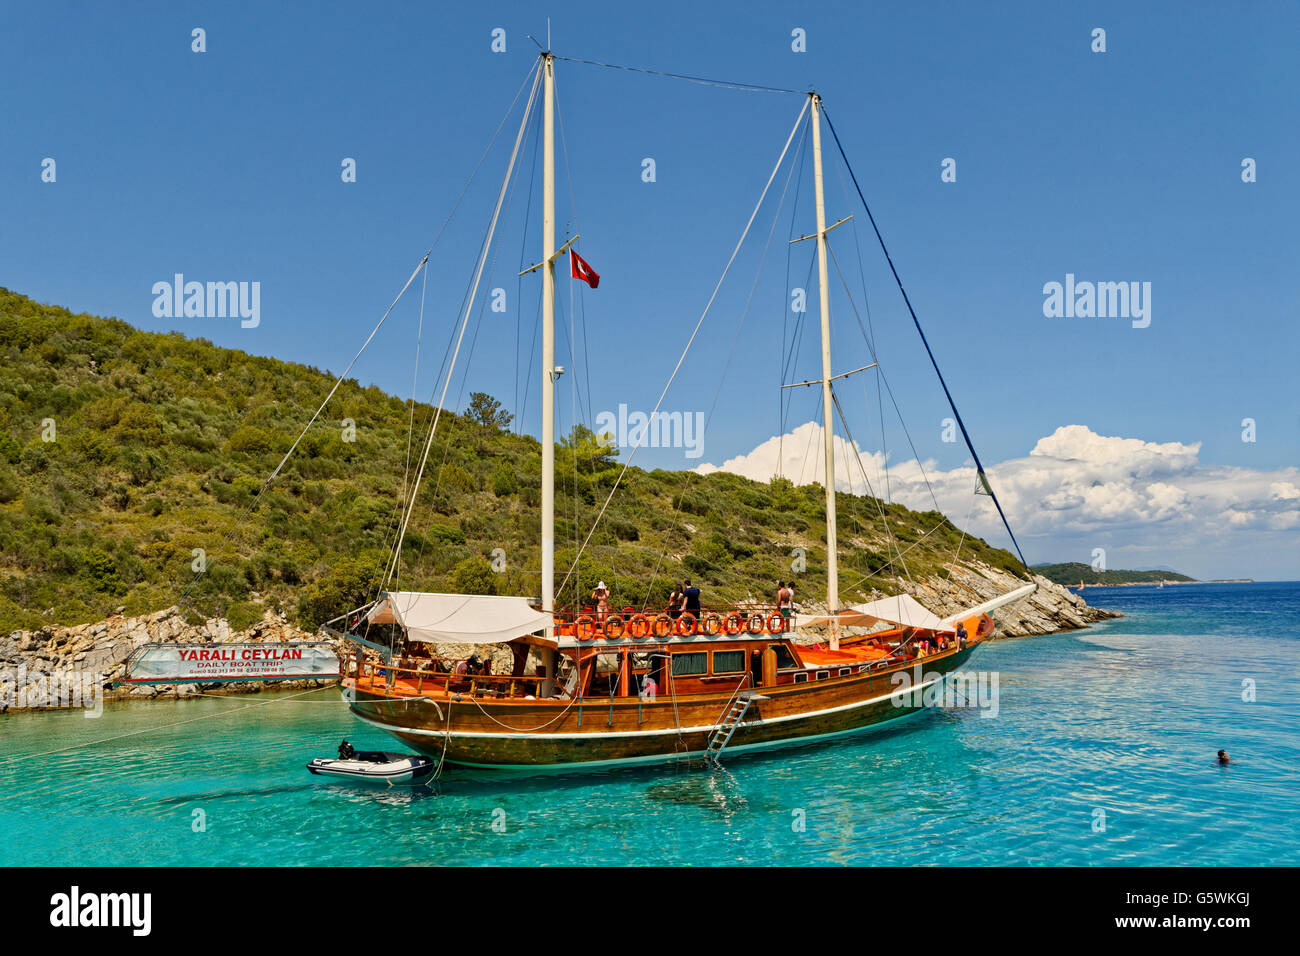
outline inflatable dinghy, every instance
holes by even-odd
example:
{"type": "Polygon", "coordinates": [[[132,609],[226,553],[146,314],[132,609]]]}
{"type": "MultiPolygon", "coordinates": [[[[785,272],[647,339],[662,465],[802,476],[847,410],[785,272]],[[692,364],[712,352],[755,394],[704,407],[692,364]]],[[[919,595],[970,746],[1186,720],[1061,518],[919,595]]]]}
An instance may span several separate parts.
{"type": "Polygon", "coordinates": [[[354,751],[345,740],[338,758],[315,758],[306,767],[312,774],[356,781],[394,784],[422,782],[432,775],[436,767],[435,761],[427,757],[391,752],[354,751]]]}

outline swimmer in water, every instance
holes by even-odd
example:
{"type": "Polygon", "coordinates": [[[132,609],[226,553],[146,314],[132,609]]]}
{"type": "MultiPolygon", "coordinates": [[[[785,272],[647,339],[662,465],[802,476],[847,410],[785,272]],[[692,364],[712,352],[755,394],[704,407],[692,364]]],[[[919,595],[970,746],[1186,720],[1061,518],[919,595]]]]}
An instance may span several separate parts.
{"type": "Polygon", "coordinates": [[[1218,761],[1221,765],[1225,765],[1229,764],[1230,760],[1228,753],[1224,750],[1218,750],[1217,757],[1218,761]]]}

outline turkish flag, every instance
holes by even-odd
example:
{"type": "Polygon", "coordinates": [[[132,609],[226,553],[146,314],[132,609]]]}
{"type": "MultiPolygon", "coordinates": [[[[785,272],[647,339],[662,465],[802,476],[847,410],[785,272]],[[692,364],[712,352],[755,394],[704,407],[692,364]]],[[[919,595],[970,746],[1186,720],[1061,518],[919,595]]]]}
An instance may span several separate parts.
{"type": "Polygon", "coordinates": [[[593,290],[599,286],[600,275],[571,248],[571,277],[585,281],[593,290]]]}

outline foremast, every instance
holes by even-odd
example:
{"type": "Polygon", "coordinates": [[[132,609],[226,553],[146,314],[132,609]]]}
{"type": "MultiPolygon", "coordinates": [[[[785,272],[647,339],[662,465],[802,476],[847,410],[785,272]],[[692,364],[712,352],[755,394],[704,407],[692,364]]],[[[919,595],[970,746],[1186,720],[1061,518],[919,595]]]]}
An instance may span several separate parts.
{"type": "MultiPolygon", "coordinates": [[[[543,205],[542,238],[543,248],[542,293],[541,456],[541,610],[554,614],[554,495],[555,447],[554,424],[555,383],[558,373],[555,363],[555,285],[554,262],[555,257],[554,56],[548,50],[541,55],[539,67],[543,75],[543,205]]],[[[542,652],[548,678],[555,678],[555,651],[547,649],[542,652]]],[[[553,628],[547,628],[546,637],[553,638],[553,628]]],[[[543,687],[543,694],[549,693],[550,688],[543,687]]]]}

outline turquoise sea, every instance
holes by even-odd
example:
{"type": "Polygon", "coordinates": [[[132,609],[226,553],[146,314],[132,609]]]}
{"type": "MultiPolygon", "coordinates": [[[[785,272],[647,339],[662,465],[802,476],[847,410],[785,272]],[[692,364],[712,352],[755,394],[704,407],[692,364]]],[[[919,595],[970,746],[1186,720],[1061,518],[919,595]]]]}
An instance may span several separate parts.
{"type": "Polygon", "coordinates": [[[888,731],[728,760],[724,769],[662,768],[531,778],[448,770],[436,788],[376,788],[320,781],[303,768],[309,758],[330,755],[345,735],[359,748],[392,748],[395,742],[351,717],[332,689],[295,697],[282,693],[176,702],[109,704],[98,720],[76,712],[12,713],[0,718],[0,865],[737,864],[1296,865],[1300,859],[1300,583],[1088,589],[1089,603],[1122,611],[1127,616],[1080,632],[996,642],[981,649],[968,666],[999,675],[998,716],[982,718],[977,710],[930,710],[888,731]],[[1226,768],[1214,760],[1221,747],[1233,756],[1226,768]]]}

